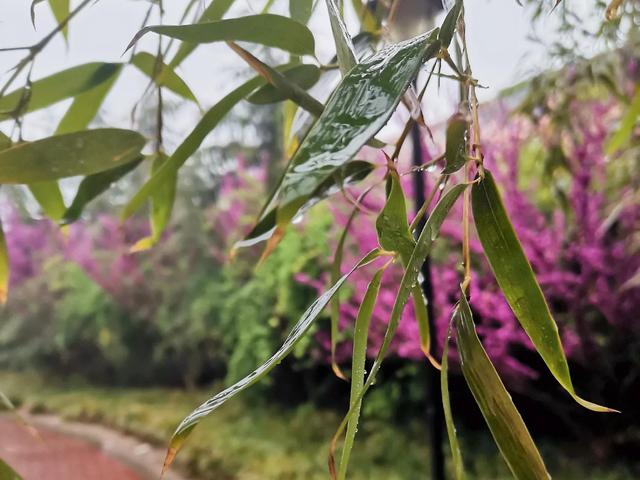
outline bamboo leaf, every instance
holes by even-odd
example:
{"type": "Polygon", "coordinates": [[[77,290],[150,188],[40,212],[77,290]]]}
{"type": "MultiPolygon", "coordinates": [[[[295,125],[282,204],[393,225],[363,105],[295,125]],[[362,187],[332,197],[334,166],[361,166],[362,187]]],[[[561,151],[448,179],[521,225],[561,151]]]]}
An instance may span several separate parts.
{"type": "Polygon", "coordinates": [[[344,480],[346,476],[350,454],[353,446],[357,430],[362,400],[360,396],[364,386],[366,353],[370,323],[380,288],[382,274],[384,273],[385,266],[376,272],[368,286],[357,315],[355,324],[353,350],[350,398],[350,409],[353,409],[353,413],[348,423],[338,474],[338,480],[344,480]]]}
{"type": "Polygon", "coordinates": [[[88,175],[110,169],[129,162],[138,156],[145,143],[144,137],[133,131],[117,129],[97,129],[86,131],[54,136],[40,140],[15,146],[0,152],[0,183],[11,184],[29,184],[80,175],[88,175]]]}
{"type": "Polygon", "coordinates": [[[63,214],[62,221],[65,225],[71,223],[79,219],[84,209],[89,203],[111,187],[113,184],[132,171],[142,162],[142,156],[130,162],[106,171],[87,176],[81,181],[75,196],[71,204],[63,214]]]}
{"type": "MultiPolygon", "coordinates": [[[[204,23],[217,21],[221,19],[233,4],[235,0],[212,0],[199,19],[197,23],[204,23]]],[[[174,69],[178,67],[192,52],[197,46],[197,44],[191,43],[182,43],[178,49],[175,55],[172,59],[169,64],[174,69]]]]}
{"type": "Polygon", "coordinates": [[[452,7],[447,14],[442,24],[440,31],[439,38],[444,48],[448,48],[453,38],[463,6],[463,0],[456,0],[455,4],[452,7]]]}
{"type": "MultiPolygon", "coordinates": [[[[282,75],[290,82],[302,89],[307,90],[317,83],[320,77],[320,71],[317,66],[310,64],[304,64],[300,65],[296,65],[282,72],[282,75]]],[[[270,83],[258,89],[246,99],[251,103],[261,105],[274,103],[286,100],[288,96],[270,83]]]]}
{"type": "Polygon", "coordinates": [[[450,448],[452,461],[454,469],[454,476],[455,480],[464,480],[465,476],[464,465],[453,418],[450,401],[448,378],[448,353],[451,334],[451,324],[447,332],[443,349],[441,368],[441,390],[443,409],[450,448]]]}
{"type": "Polygon", "coordinates": [[[308,307],[291,331],[284,343],[272,357],[246,377],[209,399],[197,408],[182,421],[173,435],[165,461],[163,471],[169,468],[175,456],[195,426],[205,417],[214,411],[227,401],[257,382],[278,364],[290,353],[297,343],[306,333],[314,322],[342,285],[355,270],[372,262],[382,254],[377,249],[370,252],[335,284],[308,307]]]}
{"type": "Polygon", "coordinates": [[[137,33],[127,48],[131,48],[138,40],[148,32],[152,32],[187,42],[199,44],[226,41],[243,41],[281,49],[297,55],[314,54],[314,38],[307,27],[287,17],[271,14],[258,14],[238,18],[186,25],[159,25],[145,27],[137,33]]]}
{"type": "Polygon", "coordinates": [[[60,187],[56,181],[33,183],[27,186],[30,191],[42,209],[42,210],[46,216],[55,222],[59,221],[65,213],[66,209],[60,187]]]}
{"type": "MultiPolygon", "coordinates": [[[[89,63],[76,66],[35,81],[31,85],[28,104],[25,113],[35,111],[49,106],[66,99],[74,97],[95,87],[109,80],[120,71],[121,64],[115,63],[89,63]]],[[[12,112],[19,108],[26,92],[24,88],[20,88],[0,98],[0,119],[10,118],[12,112]]]]}
{"type": "Polygon", "coordinates": [[[2,225],[0,222],[0,304],[4,305],[6,303],[8,295],[10,272],[10,266],[8,253],[6,239],[2,225]]]}
{"type": "Polygon", "coordinates": [[[635,94],[623,117],[617,130],[611,137],[607,143],[605,149],[607,154],[611,155],[625,146],[631,137],[640,117],[640,85],[636,90],[635,94]]]}
{"type": "Polygon", "coordinates": [[[460,354],[462,371],[466,381],[483,415],[501,453],[515,478],[519,480],[546,480],[551,478],[537,449],[522,419],[485,351],[476,333],[471,311],[463,291],[454,321],[456,328],[458,348],[460,354]]]}
{"type": "MultiPolygon", "coordinates": [[[[69,17],[70,11],[70,0],[49,0],[49,4],[56,21],[60,24],[69,17]]],[[[66,40],[68,40],[68,23],[62,30],[61,32],[66,40]]]]}
{"type": "Polygon", "coordinates": [[[442,172],[446,175],[454,173],[464,166],[467,160],[467,134],[469,127],[468,121],[460,114],[456,114],[448,121],[446,133],[446,140],[445,155],[446,165],[442,172]]]}
{"type": "MultiPolygon", "coordinates": [[[[159,241],[162,233],[169,221],[175,200],[177,183],[177,172],[175,172],[172,178],[155,191],[151,197],[151,212],[150,217],[151,231],[151,235],[140,240],[131,248],[131,252],[136,252],[149,249],[159,241]]],[[[156,155],[152,167],[152,176],[169,159],[166,155],[161,153],[156,155]]]]}
{"type": "Polygon", "coordinates": [[[158,66],[158,60],[156,56],[146,52],[138,52],[132,59],[132,64],[153,81],[157,86],[165,87],[176,94],[188,100],[198,103],[195,96],[189,87],[179,75],[175,71],[172,67],[162,62],[158,66]]]}
{"type": "Polygon", "coordinates": [[[307,24],[313,12],[314,0],[289,0],[289,10],[291,18],[295,20],[304,25],[307,24]]]}
{"type": "Polygon", "coordinates": [[[336,4],[334,0],[326,0],[331,26],[332,32],[334,39],[338,61],[343,76],[358,63],[353,43],[336,4]]]}
{"type": "Polygon", "coordinates": [[[558,381],[579,404],[591,410],[604,412],[613,410],[584,400],[577,395],[572,383],[566,358],[562,347],[558,329],[543,295],[506,212],[495,183],[490,172],[486,171],[484,179],[472,187],[472,206],[475,225],[486,256],[502,291],[512,310],[551,372],[558,381]]]}
{"type": "Polygon", "coordinates": [[[0,458],[0,480],[22,480],[22,477],[5,462],[0,458]]]}

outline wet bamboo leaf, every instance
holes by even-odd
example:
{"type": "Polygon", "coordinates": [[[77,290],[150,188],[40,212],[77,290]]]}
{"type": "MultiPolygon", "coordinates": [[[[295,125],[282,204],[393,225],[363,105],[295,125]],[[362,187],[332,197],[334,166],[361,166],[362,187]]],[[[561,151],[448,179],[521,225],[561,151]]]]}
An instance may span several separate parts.
{"type": "Polygon", "coordinates": [[[81,181],[75,196],[71,204],[65,212],[62,218],[62,223],[67,224],[71,223],[79,219],[87,205],[101,194],[107,190],[116,182],[135,169],[142,161],[141,157],[118,167],[95,174],[87,176],[81,181]]]}
{"type": "Polygon", "coordinates": [[[66,209],[60,187],[56,181],[33,183],[27,186],[34,197],[42,209],[42,210],[46,216],[55,222],[59,221],[65,213],[66,209]]]}
{"type": "Polygon", "coordinates": [[[9,286],[10,266],[5,235],[1,222],[0,224],[0,304],[5,304],[7,299],[9,286]]]}
{"type": "Polygon", "coordinates": [[[21,144],[0,152],[0,183],[11,184],[29,184],[73,176],[94,174],[130,162],[138,156],[145,143],[144,137],[133,131],[117,129],[98,129],[55,136],[28,143],[21,144]]]}
{"type": "MultiPolygon", "coordinates": [[[[320,69],[316,66],[311,64],[295,65],[289,69],[282,72],[282,75],[300,88],[307,90],[317,83],[320,77],[320,69]]],[[[262,105],[263,104],[269,104],[279,102],[286,100],[289,97],[272,85],[268,84],[258,89],[247,98],[250,103],[262,105]]]]}
{"type": "Polygon", "coordinates": [[[145,33],[152,32],[187,42],[199,44],[226,41],[243,41],[281,49],[297,55],[314,54],[314,39],[307,27],[287,17],[271,14],[258,14],[231,19],[188,25],[166,25],[148,26],[139,31],[128,46],[130,49],[145,33]]]}
{"type": "Polygon", "coordinates": [[[486,171],[485,177],[481,182],[474,184],[472,191],[472,206],[475,225],[486,256],[491,266],[497,281],[512,310],[553,375],[578,403],[591,410],[603,412],[609,409],[581,399],[576,393],[572,383],[566,358],[561,343],[556,323],[552,317],[548,306],[505,210],[494,180],[490,172],[486,171]]]}
{"type": "Polygon", "coordinates": [[[440,31],[439,38],[444,48],[448,48],[453,38],[458,22],[459,17],[463,7],[463,0],[456,0],[455,4],[452,7],[447,14],[442,24],[440,31]]]}
{"type": "Polygon", "coordinates": [[[443,409],[450,448],[455,480],[465,480],[465,474],[463,461],[451,408],[448,379],[448,354],[451,331],[451,325],[448,329],[444,345],[441,364],[441,390],[443,409]]]}
{"type": "Polygon", "coordinates": [[[295,20],[304,25],[307,24],[313,12],[314,0],[289,0],[289,10],[291,18],[295,20]]]}
{"type": "Polygon", "coordinates": [[[370,252],[335,284],[315,301],[311,305],[305,312],[293,328],[285,341],[278,351],[262,365],[241,380],[206,401],[185,418],[178,427],[172,438],[163,469],[166,470],[171,464],[177,453],[195,426],[205,417],[214,411],[227,401],[243,391],[261,379],[290,353],[298,342],[305,334],[316,319],[349,276],[357,269],[370,263],[382,254],[377,249],[370,252]]]}
{"type": "Polygon", "coordinates": [[[122,70],[122,65],[118,64],[113,74],[104,81],[90,89],[76,95],[71,105],[59,123],[55,133],[60,134],[69,133],[79,131],[86,129],[96,116],[104,100],[112,88],[119,76],[122,70]]]}
{"type": "MultiPolygon", "coordinates": [[[[202,14],[197,23],[206,23],[221,20],[222,18],[236,0],[212,0],[202,14]]],[[[197,46],[197,44],[191,43],[182,43],[178,49],[175,55],[172,59],[169,64],[174,69],[178,67],[192,52],[197,46]]]]}
{"type": "Polygon", "coordinates": [[[353,43],[336,4],[334,0],[326,0],[332,31],[336,48],[337,57],[341,72],[344,75],[358,63],[353,43]]]}
{"type": "Polygon", "coordinates": [[[305,204],[316,188],[356,154],[375,134],[385,124],[399,102],[401,96],[424,62],[438,51],[437,42],[434,38],[435,32],[387,47],[356,66],[346,75],[329,100],[323,113],[303,141],[291,161],[291,165],[284,177],[277,198],[279,204],[278,223],[283,229],[295,217],[300,206],[305,204]]]}
{"type": "Polygon", "coordinates": [[[456,114],[448,121],[446,133],[446,142],[445,155],[446,165],[442,172],[446,175],[454,173],[465,165],[467,158],[467,150],[466,145],[467,133],[469,128],[469,124],[465,118],[460,114],[456,114]]]}
{"type": "MultiPolygon", "coordinates": [[[[49,0],[49,4],[56,21],[60,24],[65,20],[66,20],[70,13],[70,0],[49,0]]],[[[68,23],[62,30],[61,32],[66,39],[68,39],[68,23]]]]}
{"type": "Polygon", "coordinates": [[[368,286],[357,315],[354,330],[350,400],[350,409],[354,410],[348,424],[338,473],[338,480],[344,480],[346,476],[350,454],[353,446],[358,426],[360,410],[362,401],[361,394],[364,387],[366,353],[370,323],[380,288],[381,278],[384,272],[384,267],[377,271],[368,286]]]}
{"type": "Polygon", "coordinates": [[[610,155],[624,147],[632,136],[634,128],[636,127],[640,118],[640,87],[638,87],[633,98],[624,115],[617,130],[610,138],[606,145],[606,152],[610,155]]]}
{"type": "MultiPolygon", "coordinates": [[[[33,82],[31,88],[29,101],[25,113],[45,108],[63,100],[74,97],[95,87],[109,80],[120,71],[121,65],[116,63],[89,63],[73,67],[33,82]]],[[[18,108],[25,93],[24,88],[20,88],[0,98],[0,119],[9,118],[11,113],[18,108]]]]}
{"type": "Polygon", "coordinates": [[[157,57],[147,52],[139,52],[132,58],[132,62],[138,69],[152,80],[156,85],[164,87],[176,94],[184,98],[192,101],[198,103],[195,96],[189,87],[179,75],[175,71],[172,67],[162,62],[159,66],[157,57]]]}
{"type": "Polygon", "coordinates": [[[22,477],[5,462],[0,458],[0,480],[22,480],[22,477]]]}
{"type": "Polygon", "coordinates": [[[516,479],[521,480],[546,480],[551,478],[537,449],[521,417],[485,351],[476,333],[471,311],[463,292],[455,317],[455,323],[458,347],[463,375],[484,417],[498,447],[505,461],[516,479]]]}
{"type": "MultiPolygon", "coordinates": [[[[151,235],[140,240],[131,248],[131,252],[136,252],[149,249],[159,241],[162,233],[170,219],[175,199],[177,183],[177,171],[169,180],[165,182],[155,191],[151,197],[151,211],[150,215],[151,235]]],[[[169,158],[164,154],[157,154],[153,160],[152,171],[152,176],[169,158]]]]}

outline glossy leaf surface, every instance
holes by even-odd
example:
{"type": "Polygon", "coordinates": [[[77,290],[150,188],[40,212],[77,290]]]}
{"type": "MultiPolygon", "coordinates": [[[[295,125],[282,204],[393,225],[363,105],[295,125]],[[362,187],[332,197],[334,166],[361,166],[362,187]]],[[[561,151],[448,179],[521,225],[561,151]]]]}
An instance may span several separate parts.
{"type": "Polygon", "coordinates": [[[33,142],[20,144],[0,152],[0,183],[17,184],[28,184],[79,175],[88,175],[107,170],[132,161],[138,156],[145,143],[144,137],[133,131],[117,129],[97,129],[50,137],[33,142]]]}
{"type": "Polygon", "coordinates": [[[196,98],[189,87],[180,76],[176,73],[172,67],[162,62],[158,63],[157,57],[147,52],[138,52],[132,59],[132,64],[153,81],[156,85],[164,87],[176,94],[186,99],[191,100],[197,103],[196,98]]]}
{"type": "Polygon", "coordinates": [[[444,48],[448,48],[453,38],[463,6],[463,0],[456,0],[454,5],[451,8],[445,17],[440,30],[439,38],[444,48]]]}
{"type": "Polygon", "coordinates": [[[566,358],[562,346],[557,326],[551,315],[549,308],[504,207],[492,174],[487,170],[484,179],[472,187],[472,206],[475,225],[486,256],[503,293],[515,315],[553,375],[578,403],[587,408],[596,411],[611,411],[609,409],[581,399],[576,393],[573,387],[566,358]]]}
{"type": "MultiPolygon", "coordinates": [[[[316,66],[311,64],[295,65],[289,69],[283,71],[282,74],[290,82],[305,90],[307,90],[317,83],[320,77],[320,69],[316,66]]],[[[258,89],[247,98],[250,103],[262,105],[274,103],[286,100],[289,97],[270,83],[258,89]]]]}
{"type": "Polygon", "coordinates": [[[370,263],[380,256],[379,250],[373,250],[360,261],[335,284],[311,304],[293,328],[284,343],[277,352],[262,365],[241,380],[216,395],[202,404],[184,419],[178,427],[172,438],[165,462],[164,469],[168,468],[174,459],[177,452],[193,429],[203,418],[213,412],[224,403],[261,379],[290,353],[297,343],[305,334],[348,277],[358,268],[370,263]]]}
{"type": "Polygon", "coordinates": [[[455,317],[455,323],[458,347],[463,375],[484,417],[504,459],[517,480],[546,480],[550,478],[543,461],[521,417],[485,351],[476,333],[471,311],[463,292],[455,317]]]}
{"type": "MultiPolygon", "coordinates": [[[[121,65],[117,63],[89,63],[70,68],[47,77],[32,82],[27,108],[25,113],[45,108],[58,102],[75,96],[91,89],[110,79],[119,72],[121,65]]],[[[26,93],[23,87],[0,98],[0,119],[8,118],[10,113],[20,106],[21,100],[26,93]]]]}
{"type": "Polygon", "coordinates": [[[146,27],[139,31],[130,44],[129,48],[148,32],[152,32],[191,43],[210,43],[224,41],[243,41],[281,49],[299,55],[314,54],[314,39],[307,27],[287,17],[271,14],[257,14],[243,17],[189,25],[159,25],[146,27]]]}

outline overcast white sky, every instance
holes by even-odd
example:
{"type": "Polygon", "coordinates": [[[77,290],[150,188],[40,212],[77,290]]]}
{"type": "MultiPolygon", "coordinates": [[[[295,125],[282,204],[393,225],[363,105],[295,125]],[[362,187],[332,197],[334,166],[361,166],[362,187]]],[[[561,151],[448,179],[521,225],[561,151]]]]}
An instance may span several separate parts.
{"type": "MultiPolygon", "coordinates": [[[[482,99],[489,99],[502,89],[549,65],[549,60],[543,48],[528,41],[527,36],[531,30],[528,13],[514,0],[476,0],[466,2],[469,46],[475,75],[488,89],[480,92],[482,99]]],[[[122,61],[127,59],[121,56],[125,47],[139,27],[149,3],[139,0],[100,0],[81,13],[72,23],[68,47],[59,35],[39,57],[34,70],[33,78],[38,78],[70,66],[92,61],[122,61]]],[[[182,65],[179,72],[187,82],[205,107],[209,107],[235,86],[228,73],[242,66],[241,62],[222,44],[202,46],[182,65]]],[[[30,24],[29,8],[32,0],[0,0],[0,47],[31,45],[54,26],[54,21],[45,1],[36,7],[36,32],[30,24]]],[[[129,110],[146,86],[147,79],[130,67],[107,100],[107,117],[110,123],[120,126],[127,126],[129,110]]],[[[320,1],[310,25],[317,37],[317,54],[322,59],[328,59],[334,52],[324,4],[320,1]]],[[[30,115],[27,125],[27,138],[31,132],[34,136],[54,130],[56,117],[63,112],[66,104],[61,104],[50,113],[30,115]]],[[[451,105],[455,104],[456,89],[443,89],[437,102],[430,101],[427,116],[432,120],[441,119],[451,105]]],[[[228,16],[252,10],[259,13],[265,0],[237,0],[235,9],[228,16]]],[[[171,0],[164,3],[168,10],[165,23],[175,22],[185,1],[171,0]]],[[[24,53],[0,53],[0,71],[7,72],[24,53]]],[[[154,52],[156,37],[148,34],[141,42],[141,48],[154,52]]],[[[274,11],[284,11],[288,2],[281,0],[276,2],[274,11]]],[[[189,122],[185,120],[185,131],[190,127],[189,122]]],[[[357,33],[351,21],[352,33],[357,33]]]]}

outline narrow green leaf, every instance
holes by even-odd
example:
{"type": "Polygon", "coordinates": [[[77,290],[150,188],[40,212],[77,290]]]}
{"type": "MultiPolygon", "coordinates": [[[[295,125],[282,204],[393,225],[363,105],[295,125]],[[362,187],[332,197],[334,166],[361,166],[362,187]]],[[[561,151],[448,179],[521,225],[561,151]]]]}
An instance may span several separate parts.
{"type": "Polygon", "coordinates": [[[71,105],[58,125],[55,133],[60,134],[69,133],[83,130],[87,128],[94,119],[98,112],[104,100],[112,88],[119,76],[122,70],[122,65],[117,63],[117,67],[111,76],[101,83],[88,90],[76,95],[71,105]]]}
{"type": "Polygon", "coordinates": [[[58,222],[62,217],[66,210],[63,197],[59,186],[56,181],[49,181],[47,182],[42,182],[29,184],[28,187],[30,191],[42,209],[42,210],[46,216],[55,222],[58,222]]]}
{"type": "Polygon", "coordinates": [[[455,322],[458,347],[463,375],[483,415],[501,453],[515,478],[519,480],[546,480],[551,478],[537,449],[521,417],[484,349],[476,333],[471,310],[463,292],[455,316],[455,322]]]}
{"type": "Polygon", "coordinates": [[[345,480],[351,451],[354,443],[357,430],[362,400],[361,393],[364,387],[366,353],[370,323],[380,288],[381,280],[385,268],[383,267],[376,272],[368,286],[357,315],[355,324],[352,363],[352,368],[350,398],[350,409],[353,409],[353,413],[348,423],[338,474],[338,480],[345,480]]]}
{"type": "MultiPolygon", "coordinates": [[[[302,89],[307,90],[317,83],[320,77],[320,71],[317,66],[310,64],[304,64],[300,65],[296,65],[282,72],[282,75],[290,82],[302,89]]],[[[259,88],[246,99],[251,103],[260,105],[280,102],[285,100],[289,97],[270,83],[259,88]]]]}
{"type": "Polygon", "coordinates": [[[130,162],[106,171],[87,176],[81,181],[75,196],[71,204],[63,214],[62,221],[65,225],[71,223],[79,219],[84,209],[89,203],[111,187],[117,181],[135,169],[142,161],[142,156],[130,162]]]}
{"type": "Polygon", "coordinates": [[[11,147],[12,146],[12,142],[11,138],[7,136],[7,135],[0,131],[0,151],[4,150],[11,147]]]}
{"type": "Polygon", "coordinates": [[[282,49],[297,55],[314,54],[314,38],[307,27],[287,17],[271,14],[257,14],[243,17],[189,25],[166,25],[148,26],[139,31],[128,46],[130,49],[145,33],[152,32],[191,43],[210,43],[224,41],[243,41],[282,49]]]}
{"type": "Polygon", "coordinates": [[[607,154],[611,155],[625,146],[631,137],[640,117],[640,85],[636,90],[635,94],[623,117],[617,130],[611,137],[607,143],[605,149],[607,154]]]}
{"type": "Polygon", "coordinates": [[[8,253],[6,239],[2,225],[0,222],[0,304],[5,304],[7,300],[9,286],[10,268],[9,258],[8,253]]]}
{"type": "Polygon", "coordinates": [[[33,142],[21,144],[0,152],[0,183],[11,184],[29,184],[78,175],[88,175],[107,170],[132,161],[138,156],[145,143],[145,139],[139,133],[127,130],[115,129],[97,129],[49,137],[33,142]]]}
{"type": "Polygon", "coordinates": [[[289,0],[289,10],[291,18],[297,21],[302,24],[306,25],[311,17],[313,10],[314,0],[289,0]]]}
{"type": "MultiPolygon", "coordinates": [[[[156,244],[160,239],[162,233],[169,221],[175,200],[177,181],[177,172],[173,172],[175,173],[155,191],[151,197],[151,211],[150,215],[151,235],[140,240],[132,247],[131,251],[134,252],[145,250],[156,244]]],[[[152,166],[152,175],[157,172],[169,158],[164,154],[157,154],[152,166]]]]}
{"type": "MultiPolygon", "coordinates": [[[[69,17],[70,11],[70,0],[49,0],[49,4],[56,21],[60,24],[69,17]]],[[[65,39],[68,40],[68,24],[62,29],[62,33],[65,39]]]]}
{"type": "Polygon", "coordinates": [[[329,100],[323,113],[303,141],[291,161],[291,165],[284,177],[277,198],[279,204],[278,215],[278,225],[286,226],[317,187],[334,173],[336,169],[350,160],[375,134],[385,124],[399,102],[401,96],[417,73],[422,63],[436,54],[439,48],[434,38],[435,32],[387,47],[356,66],[346,75],[329,100]]]}
{"type": "Polygon", "coordinates": [[[224,403],[261,379],[290,353],[297,343],[306,333],[314,322],[342,285],[355,270],[372,262],[382,254],[377,249],[370,252],[361,260],[333,286],[311,304],[293,328],[285,341],[275,354],[259,367],[241,380],[211,398],[198,407],[181,422],[172,438],[165,462],[163,471],[169,467],[178,451],[195,426],[206,416],[213,412],[224,403]]]}
{"type": "Polygon", "coordinates": [[[579,404],[591,410],[603,412],[612,410],[581,399],[576,393],[572,383],[566,358],[562,347],[558,329],[543,295],[506,212],[491,172],[486,171],[484,179],[472,187],[472,206],[475,225],[486,256],[491,266],[497,281],[512,310],[551,372],[559,382],[579,404]]]}
{"type": "Polygon", "coordinates": [[[463,0],[456,0],[455,4],[451,8],[447,14],[442,24],[440,31],[439,38],[444,48],[448,48],[453,38],[463,6],[463,0]]]}
{"type": "Polygon", "coordinates": [[[454,173],[464,166],[467,160],[467,134],[469,127],[468,121],[460,114],[456,114],[448,121],[446,133],[446,142],[445,155],[446,165],[442,172],[446,175],[454,173]]]}
{"type": "Polygon", "coordinates": [[[352,40],[336,4],[334,0],[326,0],[332,31],[336,48],[337,57],[341,72],[344,75],[358,63],[352,40]]]}
{"type": "MultiPolygon", "coordinates": [[[[197,23],[204,23],[217,21],[221,19],[229,9],[235,0],[212,0],[199,19],[197,23]]],[[[174,69],[178,67],[192,52],[196,48],[197,44],[189,43],[182,43],[169,64],[174,69]]]]}
{"type": "Polygon", "coordinates": [[[22,477],[5,462],[0,458],[0,480],[22,480],[22,477]]]}
{"type": "MultiPolygon", "coordinates": [[[[76,66],[33,82],[31,86],[30,97],[26,112],[30,112],[44,108],[66,99],[74,97],[95,87],[109,80],[120,71],[121,64],[115,63],[89,63],[76,66]]],[[[0,119],[9,118],[11,113],[18,107],[25,93],[24,88],[20,88],[0,98],[0,119]]]]}
{"type": "Polygon", "coordinates": [[[161,65],[157,65],[158,60],[156,56],[146,52],[138,52],[132,59],[132,64],[153,81],[157,86],[165,87],[176,94],[188,100],[198,103],[195,96],[189,87],[179,75],[175,71],[172,67],[162,62],[161,65]]]}
{"type": "Polygon", "coordinates": [[[190,156],[194,154],[206,137],[218,124],[235,105],[257,88],[265,84],[264,79],[258,76],[249,80],[228,94],[209,110],[205,114],[193,130],[169,158],[141,188],[134,196],[125,207],[121,215],[123,220],[129,217],[143,205],[153,192],[167,182],[170,182],[174,175],[190,156]]]}
{"type": "Polygon", "coordinates": [[[449,389],[448,378],[448,353],[451,334],[451,324],[447,332],[444,345],[441,364],[441,390],[443,409],[454,470],[454,476],[455,480],[464,480],[465,476],[464,465],[451,409],[449,389]]]}

